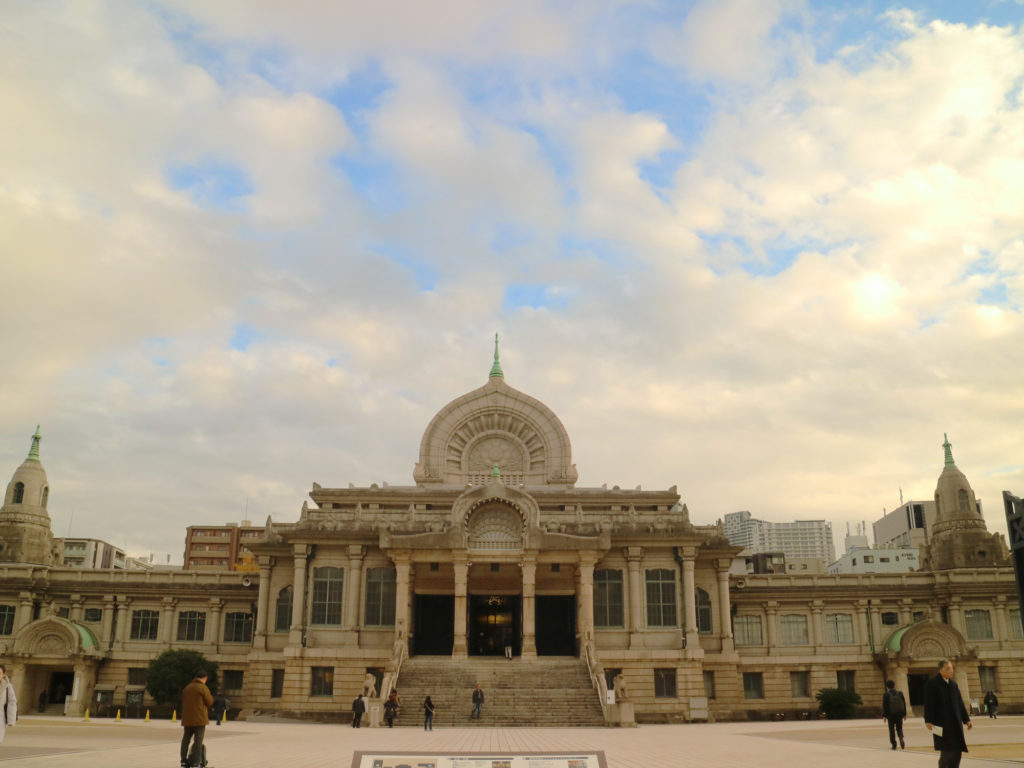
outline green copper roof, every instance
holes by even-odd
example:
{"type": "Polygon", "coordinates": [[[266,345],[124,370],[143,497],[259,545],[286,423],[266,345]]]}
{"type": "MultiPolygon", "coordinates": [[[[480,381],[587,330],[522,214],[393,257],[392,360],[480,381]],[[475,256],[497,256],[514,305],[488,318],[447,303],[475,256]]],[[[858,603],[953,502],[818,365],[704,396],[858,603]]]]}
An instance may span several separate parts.
{"type": "Polygon", "coordinates": [[[943,446],[945,455],[945,466],[950,467],[955,467],[955,465],[951,450],[951,445],[948,440],[948,435],[944,432],[944,442],[943,446]]]}
{"type": "Polygon", "coordinates": [[[894,653],[899,653],[901,646],[901,641],[903,636],[914,624],[910,624],[900,628],[893,632],[886,640],[884,648],[886,650],[890,650],[894,653]]]}
{"type": "Polygon", "coordinates": [[[497,332],[495,335],[495,342],[494,361],[489,376],[492,377],[499,377],[503,378],[503,372],[500,365],[499,356],[499,337],[497,332]]]}
{"type": "Polygon", "coordinates": [[[39,454],[39,446],[41,438],[40,429],[38,424],[35,433],[32,437],[32,444],[27,459],[31,461],[40,461],[39,454]]]}
{"type": "Polygon", "coordinates": [[[72,622],[73,625],[77,630],[81,638],[81,645],[84,650],[94,649],[98,649],[99,645],[96,637],[92,630],[80,624],[72,622]]]}

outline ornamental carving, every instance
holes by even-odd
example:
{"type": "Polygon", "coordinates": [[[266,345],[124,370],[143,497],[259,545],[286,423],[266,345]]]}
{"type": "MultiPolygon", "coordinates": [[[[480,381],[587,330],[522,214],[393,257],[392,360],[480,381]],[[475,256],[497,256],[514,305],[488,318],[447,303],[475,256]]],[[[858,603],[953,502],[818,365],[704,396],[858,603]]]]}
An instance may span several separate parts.
{"type": "Polygon", "coordinates": [[[49,634],[42,637],[36,644],[36,652],[40,655],[45,655],[52,656],[56,655],[65,656],[69,654],[70,646],[65,638],[55,634],[49,634]]]}
{"type": "Polygon", "coordinates": [[[521,545],[524,525],[519,513],[509,506],[501,505],[485,507],[472,513],[467,524],[467,531],[470,547],[481,548],[507,548],[521,545]]]}
{"type": "Polygon", "coordinates": [[[524,468],[523,452],[515,443],[510,440],[500,437],[488,437],[479,441],[471,447],[466,465],[469,472],[474,473],[489,472],[496,464],[503,474],[523,472],[524,468]]]}

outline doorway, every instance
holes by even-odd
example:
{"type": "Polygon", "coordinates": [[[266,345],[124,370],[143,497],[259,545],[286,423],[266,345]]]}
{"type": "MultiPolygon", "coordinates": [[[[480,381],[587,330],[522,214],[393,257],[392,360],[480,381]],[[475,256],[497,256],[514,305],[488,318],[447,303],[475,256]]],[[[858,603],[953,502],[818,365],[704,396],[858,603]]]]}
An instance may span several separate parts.
{"type": "Polygon", "coordinates": [[[924,691],[926,683],[930,675],[917,673],[918,674],[908,674],[908,687],[910,699],[910,706],[924,706],[924,691]]]}
{"type": "Polygon", "coordinates": [[[536,622],[536,647],[538,655],[576,656],[576,600],[574,595],[538,595],[535,599],[536,622]]]}
{"type": "Polygon", "coordinates": [[[521,599],[519,595],[508,595],[492,596],[472,595],[470,599],[470,613],[468,645],[469,655],[490,656],[502,656],[506,645],[511,645],[513,655],[520,655],[520,637],[521,599]]]}
{"type": "Polygon", "coordinates": [[[413,653],[420,655],[451,655],[454,641],[454,595],[426,595],[416,594],[414,605],[414,624],[413,653]]]}
{"type": "Polygon", "coordinates": [[[46,705],[55,704],[59,705],[60,711],[63,712],[65,701],[65,697],[71,695],[74,682],[74,672],[55,671],[51,673],[49,685],[45,691],[46,701],[46,705]]]}

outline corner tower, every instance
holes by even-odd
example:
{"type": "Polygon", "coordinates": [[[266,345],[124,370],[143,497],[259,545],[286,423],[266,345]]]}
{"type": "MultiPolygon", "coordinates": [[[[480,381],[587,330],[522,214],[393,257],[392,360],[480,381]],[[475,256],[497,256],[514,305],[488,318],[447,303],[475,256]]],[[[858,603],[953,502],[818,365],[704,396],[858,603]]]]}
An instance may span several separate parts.
{"type": "Polygon", "coordinates": [[[486,384],[452,401],[438,412],[427,427],[421,442],[419,458],[414,470],[414,480],[418,485],[467,486],[483,486],[490,482],[496,465],[502,484],[511,487],[573,487],[579,475],[571,460],[571,446],[567,432],[555,413],[544,404],[506,384],[499,357],[498,338],[496,333],[494,358],[486,384]]]}
{"type": "Polygon", "coordinates": [[[3,505],[0,509],[0,562],[16,562],[46,565],[52,565],[57,562],[50,518],[47,511],[49,488],[47,477],[39,457],[40,433],[38,425],[27,458],[16,470],[6,490],[3,505]]]}
{"type": "Polygon", "coordinates": [[[934,496],[936,507],[936,520],[932,528],[928,545],[923,553],[921,567],[925,570],[944,570],[956,568],[993,567],[1007,565],[1008,552],[1003,537],[997,533],[990,533],[980,512],[975,494],[965,475],[955,464],[948,436],[944,436],[944,467],[938,479],[934,496]]]}

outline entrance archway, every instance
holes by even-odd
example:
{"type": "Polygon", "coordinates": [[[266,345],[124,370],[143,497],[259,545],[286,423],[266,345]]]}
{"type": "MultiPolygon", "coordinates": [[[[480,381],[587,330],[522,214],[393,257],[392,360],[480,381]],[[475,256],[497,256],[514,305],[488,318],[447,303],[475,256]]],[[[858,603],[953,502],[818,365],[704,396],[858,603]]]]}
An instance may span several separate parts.
{"type": "Polygon", "coordinates": [[[468,647],[470,655],[485,656],[502,656],[506,645],[511,645],[513,655],[519,655],[521,648],[521,599],[519,595],[471,595],[470,600],[470,613],[468,647]]]}

